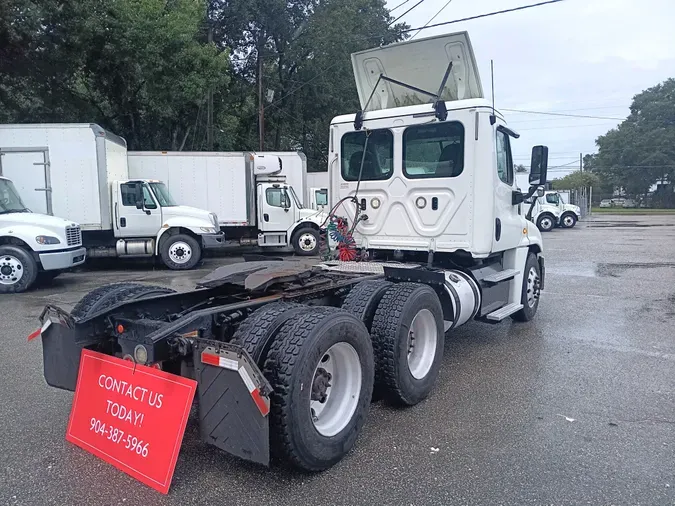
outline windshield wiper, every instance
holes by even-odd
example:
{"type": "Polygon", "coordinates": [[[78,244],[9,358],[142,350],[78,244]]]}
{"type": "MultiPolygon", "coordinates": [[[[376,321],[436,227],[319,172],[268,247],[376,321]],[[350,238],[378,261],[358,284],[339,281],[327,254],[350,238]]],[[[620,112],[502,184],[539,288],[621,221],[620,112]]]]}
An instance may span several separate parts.
{"type": "Polygon", "coordinates": [[[0,215],[4,214],[19,213],[30,212],[28,209],[24,208],[25,209],[20,209],[4,210],[0,211],[0,215]]]}

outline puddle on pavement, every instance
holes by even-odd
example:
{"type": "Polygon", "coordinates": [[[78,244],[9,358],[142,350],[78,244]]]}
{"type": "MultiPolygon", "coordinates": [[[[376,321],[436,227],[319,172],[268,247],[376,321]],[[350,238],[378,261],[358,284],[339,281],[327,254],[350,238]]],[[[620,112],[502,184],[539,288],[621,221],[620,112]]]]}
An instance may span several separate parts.
{"type": "Polygon", "coordinates": [[[675,223],[643,223],[636,221],[623,221],[619,222],[607,221],[595,221],[587,223],[587,228],[641,228],[664,227],[671,227],[675,226],[675,223]]]}
{"type": "Polygon", "coordinates": [[[642,263],[636,262],[634,263],[601,263],[597,264],[597,275],[601,277],[619,277],[620,273],[627,270],[638,269],[669,268],[675,269],[675,262],[664,262],[642,263]]]}
{"type": "Polygon", "coordinates": [[[568,262],[566,264],[553,267],[546,267],[546,274],[551,274],[565,276],[592,277],[596,277],[597,276],[595,264],[591,262],[577,263],[568,262]]]}

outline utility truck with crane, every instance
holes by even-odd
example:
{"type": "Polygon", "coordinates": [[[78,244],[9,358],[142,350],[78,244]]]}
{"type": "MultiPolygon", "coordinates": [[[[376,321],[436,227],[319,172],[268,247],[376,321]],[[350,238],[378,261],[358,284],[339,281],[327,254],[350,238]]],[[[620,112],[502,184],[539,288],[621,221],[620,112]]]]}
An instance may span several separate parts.
{"type": "Polygon", "coordinates": [[[203,279],[195,290],[177,294],[165,288],[126,283],[99,287],[80,301],[71,313],[49,304],[41,316],[45,379],[51,386],[74,391],[82,349],[93,350],[196,379],[200,430],[203,441],[233,455],[267,465],[271,456],[305,470],[318,471],[331,467],[349,452],[366,422],[374,388],[378,397],[396,405],[413,406],[431,394],[443,360],[445,333],[473,320],[495,324],[509,317],[524,323],[535,318],[546,276],[541,234],[527,218],[532,206],[523,206],[524,199],[544,194],[540,184],[546,181],[547,148],[533,147],[529,190],[525,194],[515,187],[511,144],[519,136],[484,97],[473,52],[466,32],[385,46],[351,55],[362,110],[333,119],[329,129],[330,230],[338,238],[338,250],[361,261],[339,261],[326,246],[325,259],[318,265],[304,258],[296,261],[253,261],[221,267],[203,279]]]}

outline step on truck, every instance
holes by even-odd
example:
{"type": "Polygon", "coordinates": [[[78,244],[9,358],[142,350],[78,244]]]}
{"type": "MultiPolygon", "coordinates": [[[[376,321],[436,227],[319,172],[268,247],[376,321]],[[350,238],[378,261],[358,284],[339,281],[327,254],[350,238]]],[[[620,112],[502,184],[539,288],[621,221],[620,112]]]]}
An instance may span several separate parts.
{"type": "Polygon", "coordinates": [[[82,246],[81,230],[78,224],[61,218],[33,212],[25,205],[11,180],[1,176],[4,167],[10,167],[13,162],[14,152],[0,150],[0,293],[17,293],[25,291],[38,283],[51,281],[64,271],[77,267],[85,262],[86,250],[82,246]]]}
{"type": "Polygon", "coordinates": [[[327,218],[326,213],[304,206],[307,171],[305,154],[297,152],[269,152],[261,153],[239,152],[129,152],[129,170],[132,177],[160,179],[166,183],[169,190],[180,202],[191,205],[203,205],[217,214],[219,226],[226,238],[223,242],[223,247],[257,246],[265,249],[291,246],[298,255],[309,256],[318,254],[320,230],[327,218]]]}
{"type": "Polygon", "coordinates": [[[32,211],[49,215],[66,216],[80,224],[83,244],[87,250],[88,257],[159,257],[168,268],[177,270],[192,269],[199,261],[205,248],[222,248],[223,235],[217,227],[217,215],[203,209],[180,205],[175,201],[164,183],[158,180],[131,179],[129,175],[126,141],[94,124],[1,124],[0,129],[0,153],[8,153],[2,169],[3,175],[11,179],[32,211]]]}
{"type": "Polygon", "coordinates": [[[177,294],[163,288],[124,283],[96,288],[69,313],[50,304],[42,313],[42,338],[46,382],[56,388],[75,389],[80,355],[84,347],[196,379],[201,440],[234,456],[267,465],[271,458],[311,471],[326,470],[345,456],[353,446],[366,420],[373,397],[401,406],[414,406],[431,394],[442,364],[445,333],[473,320],[495,324],[509,318],[525,323],[535,317],[546,277],[541,234],[528,219],[524,199],[543,192],[547,166],[547,148],[533,147],[529,190],[525,195],[515,187],[511,144],[518,136],[484,97],[468,35],[461,33],[378,48],[353,55],[353,65],[361,102],[361,111],[333,119],[330,128],[329,162],[331,218],[349,222],[342,247],[355,247],[361,261],[253,261],[220,267],[201,281],[195,290],[177,294]]]}

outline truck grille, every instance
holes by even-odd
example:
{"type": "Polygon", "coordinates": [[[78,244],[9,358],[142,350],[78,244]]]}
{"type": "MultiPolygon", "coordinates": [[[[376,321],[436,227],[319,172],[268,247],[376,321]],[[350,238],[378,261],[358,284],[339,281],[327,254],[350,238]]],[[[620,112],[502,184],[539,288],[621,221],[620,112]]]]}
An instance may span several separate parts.
{"type": "Polygon", "coordinates": [[[82,241],[82,237],[81,230],[79,226],[72,227],[67,227],[66,230],[67,246],[79,246],[82,241]]]}

